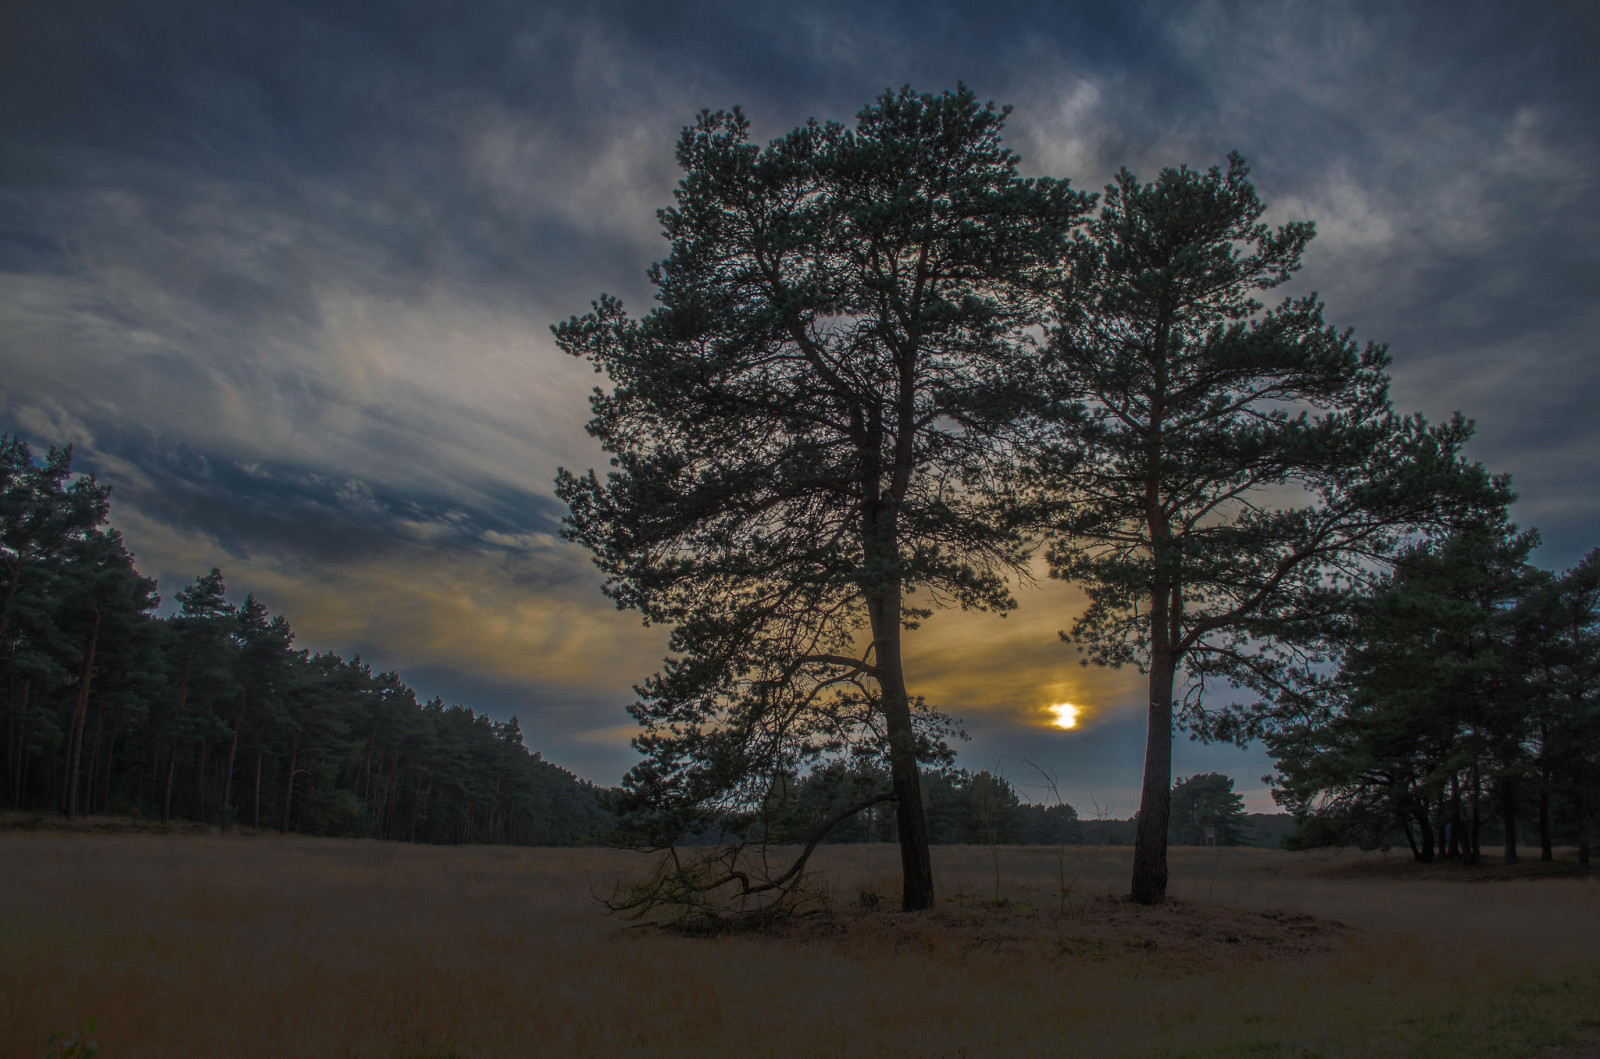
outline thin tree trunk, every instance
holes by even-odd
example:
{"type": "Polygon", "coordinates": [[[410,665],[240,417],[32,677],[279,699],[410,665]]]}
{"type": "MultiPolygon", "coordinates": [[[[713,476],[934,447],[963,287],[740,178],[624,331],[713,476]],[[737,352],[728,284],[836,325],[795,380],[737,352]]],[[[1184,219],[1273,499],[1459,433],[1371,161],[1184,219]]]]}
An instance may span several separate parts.
{"type": "Polygon", "coordinates": [[[260,830],[260,802],[263,747],[258,746],[255,768],[254,789],[254,798],[252,814],[252,829],[260,830]]]}
{"type": "Polygon", "coordinates": [[[31,686],[31,680],[24,680],[21,707],[15,720],[17,731],[12,750],[14,762],[8,777],[10,781],[10,806],[15,809],[21,809],[24,789],[23,784],[23,767],[26,757],[24,746],[27,736],[28,711],[31,686]]]}
{"type": "Polygon", "coordinates": [[[1540,860],[1546,862],[1553,861],[1553,845],[1551,829],[1550,809],[1548,785],[1548,775],[1546,781],[1541,788],[1539,802],[1539,828],[1541,853],[1540,860]]]}
{"type": "Polygon", "coordinates": [[[1422,854],[1419,859],[1424,863],[1433,863],[1435,856],[1435,837],[1434,830],[1427,816],[1427,809],[1417,811],[1416,817],[1421,835],[1421,846],[1422,854]]]}
{"type": "Polygon", "coordinates": [[[199,743],[194,799],[191,819],[202,822],[206,819],[204,810],[205,800],[205,772],[209,749],[208,742],[202,737],[199,743]]]}
{"type": "Polygon", "coordinates": [[[1468,853],[1462,841],[1463,835],[1460,788],[1458,777],[1452,774],[1451,781],[1451,790],[1450,813],[1448,832],[1449,836],[1449,846],[1445,856],[1452,858],[1459,858],[1468,853]]]}
{"type": "Polygon", "coordinates": [[[96,722],[90,742],[90,748],[88,764],[84,771],[84,795],[81,809],[85,815],[92,815],[95,810],[95,795],[104,729],[104,719],[105,705],[102,696],[97,699],[96,722]]]}
{"type": "Polygon", "coordinates": [[[375,744],[377,723],[375,720],[372,726],[364,756],[362,770],[362,776],[358,778],[358,782],[361,786],[361,796],[364,809],[369,809],[371,789],[373,785],[372,762],[372,754],[375,744]]]}
{"type": "Polygon", "coordinates": [[[1516,824],[1516,812],[1513,783],[1509,777],[1503,777],[1500,784],[1501,789],[1502,811],[1504,819],[1504,863],[1510,865],[1518,863],[1516,824]]]}
{"type": "Polygon", "coordinates": [[[21,579],[22,565],[20,553],[17,559],[11,567],[9,582],[3,606],[0,606],[0,643],[4,642],[5,636],[9,629],[10,618],[12,607],[21,579]]]}
{"type": "Polygon", "coordinates": [[[84,655],[75,705],[73,709],[67,775],[67,793],[66,816],[69,821],[75,818],[77,811],[77,793],[82,737],[101,617],[99,608],[94,611],[90,635],[84,655]]]}
{"type": "Polygon", "coordinates": [[[931,908],[934,897],[933,878],[927,828],[908,695],[904,680],[901,647],[901,602],[899,585],[892,585],[868,607],[875,641],[875,664],[890,747],[891,780],[895,796],[903,879],[902,910],[915,911],[931,908]]]}
{"type": "Polygon", "coordinates": [[[1482,820],[1481,805],[1482,799],[1481,778],[1476,767],[1474,767],[1472,777],[1471,830],[1467,837],[1470,842],[1470,863],[1475,865],[1481,862],[1481,836],[1482,820]]]}
{"type": "Polygon", "coordinates": [[[1590,866],[1590,823],[1589,794],[1587,786],[1587,777],[1580,772],[1576,777],[1576,799],[1578,836],[1577,855],[1577,865],[1580,871],[1587,872],[1590,866]]]}
{"type": "Polygon", "coordinates": [[[160,818],[161,823],[165,825],[170,822],[172,800],[175,782],[175,776],[178,753],[178,744],[176,740],[170,750],[169,767],[166,779],[160,818]]]}
{"type": "Polygon", "coordinates": [[[226,828],[230,824],[229,815],[231,808],[231,794],[240,730],[246,714],[247,701],[245,689],[241,686],[239,700],[239,709],[232,735],[225,774],[221,815],[222,826],[226,828]]]}
{"type": "Polygon", "coordinates": [[[1415,861],[1421,861],[1421,856],[1417,841],[1412,829],[1410,821],[1403,811],[1399,815],[1399,822],[1415,861]]]}
{"type": "Polygon", "coordinates": [[[5,746],[6,808],[15,808],[11,799],[11,791],[14,773],[14,751],[16,743],[16,673],[13,667],[8,669],[5,723],[5,746]]]}
{"type": "Polygon", "coordinates": [[[299,734],[298,730],[293,737],[289,762],[282,816],[280,827],[280,833],[286,833],[289,826],[292,803],[299,734]]]}
{"type": "Polygon", "coordinates": [[[178,749],[181,743],[181,726],[185,711],[194,654],[194,647],[191,641],[180,683],[169,767],[161,809],[161,822],[164,826],[170,821],[172,799],[175,782],[175,773],[178,755],[178,749]]]}

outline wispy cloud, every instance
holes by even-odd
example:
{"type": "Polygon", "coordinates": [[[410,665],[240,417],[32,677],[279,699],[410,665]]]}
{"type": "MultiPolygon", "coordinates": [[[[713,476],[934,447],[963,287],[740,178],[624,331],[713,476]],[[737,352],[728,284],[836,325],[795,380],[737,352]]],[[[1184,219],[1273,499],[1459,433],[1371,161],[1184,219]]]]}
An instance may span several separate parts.
{"type": "MultiPolygon", "coordinates": [[[[677,131],[702,108],[744,104],[763,138],[812,117],[846,120],[875,93],[905,83],[936,91],[964,79],[985,96],[1016,104],[1007,135],[1028,172],[1064,176],[1093,191],[1125,164],[1146,178],[1166,164],[1213,165],[1234,147],[1249,155],[1273,220],[1315,219],[1320,233],[1292,290],[1321,292],[1331,321],[1393,346],[1398,404],[1439,417],[1459,408],[1479,421],[1474,455],[1517,476],[1520,520],[1543,527],[1551,563],[1570,562],[1593,544],[1600,414],[1595,411],[1599,215],[1589,203],[1600,147],[1594,19],[1570,4],[1523,13],[1492,3],[1374,7],[1255,3],[984,5],[717,4],[645,7],[617,2],[565,7],[487,3],[468,12],[411,4],[379,13],[320,4],[105,8],[90,22],[51,5],[31,5],[0,47],[0,429],[78,448],[81,463],[117,486],[115,518],[166,591],[214,563],[292,618],[305,645],[374,651],[448,689],[468,689],[548,735],[545,751],[620,772],[628,687],[657,667],[663,638],[610,608],[584,555],[560,541],[555,467],[604,465],[582,428],[595,375],[555,350],[547,329],[605,290],[648,310],[647,263],[665,252],[653,211],[670,203],[677,131]]],[[[972,721],[976,757],[1028,747],[1083,766],[1094,739],[1137,741],[1137,674],[1082,669],[1057,636],[1079,604],[1069,588],[1045,584],[1008,618],[941,613],[909,640],[913,689],[972,721]],[[1039,709],[1058,696],[1088,708],[1086,732],[1040,744],[1039,709]]]]}

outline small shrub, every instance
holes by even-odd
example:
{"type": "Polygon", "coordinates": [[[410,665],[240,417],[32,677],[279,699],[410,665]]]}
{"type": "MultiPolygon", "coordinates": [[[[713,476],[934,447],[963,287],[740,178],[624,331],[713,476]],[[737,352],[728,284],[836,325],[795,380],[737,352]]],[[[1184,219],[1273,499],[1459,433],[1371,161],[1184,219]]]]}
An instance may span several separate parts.
{"type": "Polygon", "coordinates": [[[47,1059],[88,1059],[98,1054],[100,1047],[98,1043],[90,1040],[90,1036],[98,1031],[95,1019],[90,1017],[82,1028],[75,1032],[62,1030],[52,1035],[48,1043],[47,1059]]]}

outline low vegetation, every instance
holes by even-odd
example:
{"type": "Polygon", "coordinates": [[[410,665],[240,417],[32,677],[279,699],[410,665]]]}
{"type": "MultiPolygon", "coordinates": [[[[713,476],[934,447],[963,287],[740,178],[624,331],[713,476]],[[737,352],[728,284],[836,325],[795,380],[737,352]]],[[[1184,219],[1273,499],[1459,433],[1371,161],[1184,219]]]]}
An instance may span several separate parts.
{"type": "Polygon", "coordinates": [[[1124,901],[1130,849],[1068,847],[1063,876],[1057,849],[938,847],[932,853],[939,902],[931,913],[897,913],[898,850],[888,843],[823,846],[811,862],[828,910],[756,932],[685,937],[600,918],[592,894],[648,863],[641,855],[598,849],[450,848],[292,837],[84,835],[45,831],[0,835],[0,1056],[37,1059],[53,1034],[94,1024],[102,1055],[354,1056],[663,1055],[981,1055],[1528,1056],[1593,1045],[1597,1028],[1582,1021],[1600,1009],[1600,887],[1593,879],[1512,877],[1540,865],[1479,867],[1490,881],[1456,881],[1454,865],[1414,865],[1409,856],[1298,854],[1247,849],[1174,849],[1169,902],[1151,909],[1124,901]]]}

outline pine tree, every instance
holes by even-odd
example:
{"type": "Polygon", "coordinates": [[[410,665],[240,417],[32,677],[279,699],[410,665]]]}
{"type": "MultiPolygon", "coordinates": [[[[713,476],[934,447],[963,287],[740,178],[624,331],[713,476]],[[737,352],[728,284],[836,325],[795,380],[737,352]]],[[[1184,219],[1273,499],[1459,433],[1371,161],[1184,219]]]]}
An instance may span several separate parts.
{"type": "Polygon", "coordinates": [[[612,298],[555,329],[559,345],[607,374],[615,388],[595,394],[590,429],[613,459],[607,478],[562,472],[557,491],[571,507],[566,534],[593,550],[613,600],[673,629],[670,660],[639,689],[642,762],[627,776],[622,805],[642,844],[663,848],[696,831],[738,832],[763,803],[776,776],[798,773],[848,745],[870,747],[886,764],[896,808],[907,910],[928,907],[933,892],[918,766],[938,738],[907,686],[901,633],[930,611],[907,597],[1003,611],[1012,605],[1001,576],[1024,561],[1020,538],[993,503],[1006,486],[1010,450],[998,440],[1015,416],[1028,327],[1041,318],[1041,291],[1086,200],[1059,181],[1022,179],[999,138],[1004,114],[963,88],[937,96],[889,92],[859,113],[855,128],[812,122],[762,148],[751,144],[743,113],[703,113],[677,147],[685,177],[661,218],[672,254],[649,272],[660,306],[637,322],[612,298]]]}
{"type": "Polygon", "coordinates": [[[1132,888],[1135,901],[1155,904],[1164,898],[1174,719],[1198,721],[1205,682],[1215,677],[1269,696],[1278,694],[1296,657],[1280,648],[1294,641],[1307,617],[1325,609],[1334,585],[1359,582],[1413,530],[1464,517],[1476,505],[1503,501],[1503,487],[1456,455],[1471,429],[1459,416],[1439,428],[1392,413],[1387,392],[1387,352],[1326,325],[1316,296],[1286,300],[1268,312],[1253,297],[1288,280],[1314,230],[1307,222],[1269,229],[1243,159],[1233,154],[1226,170],[1169,169],[1148,186],[1123,170],[1078,243],[1046,354],[1053,422],[1037,464],[1045,500],[1050,574],[1083,585],[1090,605],[1070,631],[1091,662],[1137,665],[1148,674],[1149,723],[1132,888]],[[1180,670],[1190,684],[1180,712],[1175,698],[1180,670]]]}
{"type": "Polygon", "coordinates": [[[1178,779],[1172,789],[1169,823],[1169,841],[1175,844],[1233,846],[1242,844],[1250,828],[1242,797],[1235,792],[1233,778],[1225,774],[1211,772],[1178,779]]]}
{"type": "Polygon", "coordinates": [[[1346,644],[1337,677],[1320,685],[1317,696],[1262,713],[1257,728],[1277,760],[1279,799],[1302,822],[1290,841],[1298,846],[1351,842],[1372,849],[1403,833],[1419,861],[1450,853],[1471,861],[1478,857],[1487,786],[1497,786],[1508,862],[1515,859],[1515,791],[1533,770],[1530,753],[1533,653],[1540,635],[1530,627],[1523,599],[1545,579],[1526,562],[1538,536],[1500,521],[1465,527],[1436,546],[1409,549],[1372,593],[1352,599],[1338,639],[1346,644]]]}

